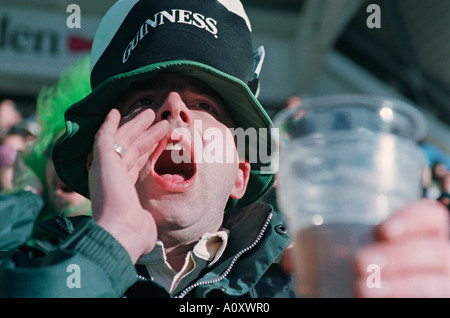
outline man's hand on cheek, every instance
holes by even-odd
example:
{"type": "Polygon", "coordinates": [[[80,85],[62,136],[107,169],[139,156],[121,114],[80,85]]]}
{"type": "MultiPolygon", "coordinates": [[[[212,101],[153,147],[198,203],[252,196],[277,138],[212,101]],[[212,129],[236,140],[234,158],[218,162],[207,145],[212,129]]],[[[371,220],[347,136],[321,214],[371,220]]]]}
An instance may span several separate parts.
{"type": "Polygon", "coordinates": [[[114,108],[108,115],[96,135],[92,157],[89,164],[89,180],[90,196],[92,201],[93,217],[99,225],[109,232],[123,245],[130,255],[134,264],[140,256],[151,251],[155,244],[157,237],[156,225],[151,214],[142,208],[138,195],[135,188],[135,183],[139,172],[159,142],[169,131],[169,125],[165,120],[153,125],[155,114],[151,109],[141,113],[132,120],[119,127],[120,119],[120,113],[114,108]],[[114,143],[120,144],[124,150],[122,158],[114,149],[114,143]]]}

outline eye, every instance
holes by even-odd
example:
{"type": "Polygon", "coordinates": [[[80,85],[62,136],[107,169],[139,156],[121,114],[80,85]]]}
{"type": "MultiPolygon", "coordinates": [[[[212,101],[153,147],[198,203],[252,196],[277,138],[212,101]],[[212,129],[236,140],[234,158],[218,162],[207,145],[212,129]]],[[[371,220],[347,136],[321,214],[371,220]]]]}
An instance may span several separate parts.
{"type": "Polygon", "coordinates": [[[208,104],[204,103],[200,103],[199,105],[198,103],[198,108],[202,109],[203,110],[210,111],[214,110],[211,108],[213,107],[208,104]]]}
{"type": "Polygon", "coordinates": [[[145,96],[147,97],[140,97],[132,100],[128,103],[126,107],[122,108],[121,112],[123,117],[129,120],[133,118],[140,113],[145,110],[150,108],[154,110],[155,111],[158,109],[159,105],[153,98],[149,97],[145,96]]]}
{"type": "Polygon", "coordinates": [[[145,97],[147,98],[142,98],[138,100],[134,103],[133,102],[132,107],[149,107],[154,108],[159,107],[159,104],[154,101],[153,99],[149,98],[145,97]]]}
{"type": "Polygon", "coordinates": [[[201,111],[205,111],[214,115],[216,115],[217,114],[216,109],[214,106],[208,103],[202,102],[196,104],[191,108],[201,110],[201,111]]]}

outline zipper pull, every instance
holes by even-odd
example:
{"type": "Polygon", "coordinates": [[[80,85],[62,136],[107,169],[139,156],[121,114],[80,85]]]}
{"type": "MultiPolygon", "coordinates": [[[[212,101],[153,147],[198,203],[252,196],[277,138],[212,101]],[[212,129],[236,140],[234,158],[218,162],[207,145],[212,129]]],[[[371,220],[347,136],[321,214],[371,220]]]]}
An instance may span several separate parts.
{"type": "Polygon", "coordinates": [[[68,219],[63,217],[57,216],[55,219],[55,221],[60,228],[68,234],[69,234],[73,233],[74,229],[72,222],[68,219]]]}

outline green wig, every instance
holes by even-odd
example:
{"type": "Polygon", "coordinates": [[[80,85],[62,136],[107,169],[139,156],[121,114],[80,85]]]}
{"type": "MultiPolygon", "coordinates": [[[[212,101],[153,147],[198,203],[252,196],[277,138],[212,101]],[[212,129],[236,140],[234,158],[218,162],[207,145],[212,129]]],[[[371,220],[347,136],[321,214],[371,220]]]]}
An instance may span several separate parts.
{"type": "Polygon", "coordinates": [[[49,87],[43,87],[37,96],[36,109],[36,119],[41,128],[33,147],[28,153],[24,154],[24,160],[28,167],[34,172],[41,182],[43,187],[43,197],[45,205],[45,209],[38,218],[38,222],[55,216],[55,211],[51,211],[52,206],[49,202],[49,198],[46,180],[46,166],[47,158],[46,154],[53,144],[56,138],[60,136],[65,130],[65,124],[64,113],[68,107],[83,98],[91,92],[89,69],[89,56],[83,56],[76,64],[64,69],[57,83],[49,87]]]}

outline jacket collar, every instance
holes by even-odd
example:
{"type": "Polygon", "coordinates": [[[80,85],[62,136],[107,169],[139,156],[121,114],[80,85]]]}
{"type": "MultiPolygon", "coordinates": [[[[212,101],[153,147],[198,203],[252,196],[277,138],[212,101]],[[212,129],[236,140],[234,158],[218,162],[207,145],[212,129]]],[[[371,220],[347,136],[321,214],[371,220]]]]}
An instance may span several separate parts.
{"type": "Polygon", "coordinates": [[[268,216],[272,211],[272,207],[269,205],[261,203],[255,203],[243,208],[229,211],[225,213],[223,224],[223,227],[230,230],[228,245],[228,254],[235,254],[244,248],[252,244],[252,243],[260,233],[263,226],[266,221],[268,216]]]}
{"type": "Polygon", "coordinates": [[[205,297],[211,292],[218,290],[231,296],[242,296],[258,283],[259,279],[272,265],[278,261],[284,250],[290,243],[286,230],[285,219],[269,205],[261,203],[255,203],[247,207],[237,210],[229,211],[225,214],[223,226],[230,230],[228,245],[221,259],[199,281],[195,282],[181,290],[175,290],[176,297],[183,298],[192,291],[194,297],[205,297]]]}

